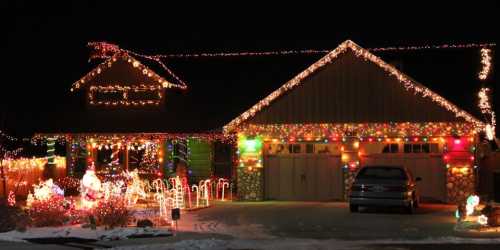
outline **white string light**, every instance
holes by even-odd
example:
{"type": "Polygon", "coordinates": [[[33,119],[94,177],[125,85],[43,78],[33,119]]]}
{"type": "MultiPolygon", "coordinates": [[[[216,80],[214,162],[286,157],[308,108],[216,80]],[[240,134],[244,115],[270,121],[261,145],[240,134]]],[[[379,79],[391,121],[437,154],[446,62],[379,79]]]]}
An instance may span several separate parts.
{"type": "Polygon", "coordinates": [[[490,72],[491,68],[491,58],[490,54],[491,50],[488,48],[481,48],[480,53],[481,51],[481,60],[482,68],[478,76],[480,80],[486,80],[490,72]]]}
{"type": "MultiPolygon", "coordinates": [[[[212,53],[208,52],[196,53],[185,53],[165,54],[161,54],[150,56],[155,60],[165,58],[165,59],[172,58],[182,58],[186,59],[191,58],[214,57],[232,57],[255,56],[267,56],[290,55],[325,54],[330,52],[332,50],[324,49],[302,49],[300,50],[288,50],[266,51],[260,51],[262,52],[254,51],[232,52],[216,52],[212,53]]],[[[444,49],[457,49],[480,48],[495,47],[496,43],[469,43],[467,44],[447,44],[433,45],[411,46],[398,46],[384,47],[368,48],[365,50],[378,52],[401,51],[414,51],[421,50],[444,49]]],[[[137,56],[146,57],[146,55],[135,53],[128,50],[125,51],[130,52],[137,56]]]]}
{"type": "Polygon", "coordinates": [[[454,113],[456,117],[460,117],[469,122],[474,124],[478,130],[483,128],[484,124],[465,111],[459,108],[442,97],[424,86],[415,82],[391,65],[385,62],[378,57],[349,40],[347,40],[341,44],[335,49],[289,81],[273,92],[265,98],[226,125],[223,132],[227,133],[231,132],[243,122],[254,116],[258,112],[269,105],[274,100],[288,91],[301,84],[305,78],[319,69],[330,63],[344,53],[350,48],[356,56],[372,62],[380,67],[389,74],[397,78],[403,85],[406,90],[412,90],[424,97],[430,98],[434,102],[443,107],[449,111],[454,113]]]}
{"type": "Polygon", "coordinates": [[[490,122],[485,126],[485,130],[487,139],[491,141],[495,138],[496,118],[495,112],[493,111],[489,96],[490,89],[484,87],[480,89],[479,94],[478,92],[479,101],[478,105],[482,114],[489,118],[490,122]]]}

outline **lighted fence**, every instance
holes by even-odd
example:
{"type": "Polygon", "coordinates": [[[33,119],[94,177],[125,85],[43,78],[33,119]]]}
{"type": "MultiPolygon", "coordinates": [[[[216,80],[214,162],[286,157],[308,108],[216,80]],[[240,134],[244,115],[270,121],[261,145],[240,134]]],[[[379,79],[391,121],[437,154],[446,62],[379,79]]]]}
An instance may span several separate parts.
{"type": "MultiPolygon", "coordinates": [[[[3,161],[3,165],[6,178],[6,183],[7,193],[12,190],[17,195],[27,195],[33,185],[39,182],[39,180],[43,178],[44,168],[47,163],[47,157],[42,158],[25,158],[5,160],[3,161]]],[[[64,177],[66,173],[66,162],[65,157],[56,157],[55,162],[56,166],[55,177],[64,177]]],[[[2,180],[0,180],[0,196],[3,196],[4,193],[2,180]]]]}

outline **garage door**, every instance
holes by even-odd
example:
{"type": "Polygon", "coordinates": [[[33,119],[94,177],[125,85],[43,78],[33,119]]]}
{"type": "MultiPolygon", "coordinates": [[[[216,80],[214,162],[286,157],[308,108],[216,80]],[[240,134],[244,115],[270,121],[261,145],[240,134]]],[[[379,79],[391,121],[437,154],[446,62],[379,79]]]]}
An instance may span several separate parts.
{"type": "Polygon", "coordinates": [[[296,200],[307,201],[340,200],[343,196],[343,180],[339,157],[328,155],[269,155],[264,158],[264,163],[265,173],[264,177],[265,181],[265,195],[266,199],[279,200],[296,200]]]}
{"type": "Polygon", "coordinates": [[[446,201],[446,169],[444,164],[440,155],[422,154],[373,154],[362,158],[362,166],[375,165],[403,166],[409,169],[415,177],[421,177],[422,181],[417,183],[422,199],[429,201],[446,201]]]}

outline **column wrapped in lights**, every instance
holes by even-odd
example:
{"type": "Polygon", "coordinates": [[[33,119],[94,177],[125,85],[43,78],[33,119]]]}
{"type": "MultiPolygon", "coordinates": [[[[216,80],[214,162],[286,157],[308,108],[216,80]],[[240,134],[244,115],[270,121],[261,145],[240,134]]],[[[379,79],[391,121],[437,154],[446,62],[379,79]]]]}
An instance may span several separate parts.
{"type": "Polygon", "coordinates": [[[263,188],[264,184],[263,179],[263,162],[262,164],[263,141],[261,136],[247,136],[243,134],[238,134],[238,153],[237,180],[237,184],[239,199],[246,200],[263,200],[263,188]]]}
{"type": "Polygon", "coordinates": [[[44,176],[48,179],[51,178],[55,178],[56,173],[55,154],[55,150],[56,138],[50,137],[48,138],[47,139],[47,159],[46,172],[46,176],[44,176]]]}

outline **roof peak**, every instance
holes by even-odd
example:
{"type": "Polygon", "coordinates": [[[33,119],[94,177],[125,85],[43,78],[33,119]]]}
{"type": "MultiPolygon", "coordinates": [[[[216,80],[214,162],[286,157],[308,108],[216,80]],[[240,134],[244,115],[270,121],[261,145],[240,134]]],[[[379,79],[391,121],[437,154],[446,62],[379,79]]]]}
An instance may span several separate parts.
{"type": "Polygon", "coordinates": [[[415,81],[394,67],[360,46],[348,38],[333,50],[298,74],[279,88],[227,124],[224,128],[224,132],[227,133],[232,131],[243,122],[254,116],[264,108],[270,105],[274,100],[290,90],[301,84],[303,80],[313,73],[336,60],[339,56],[347,51],[347,49],[351,49],[356,56],[372,62],[399,81],[407,91],[412,90],[417,94],[418,93],[425,98],[429,98],[435,103],[449,111],[454,113],[456,117],[461,117],[467,122],[473,123],[479,127],[485,126],[482,122],[468,113],[426,87],[415,81]]]}

